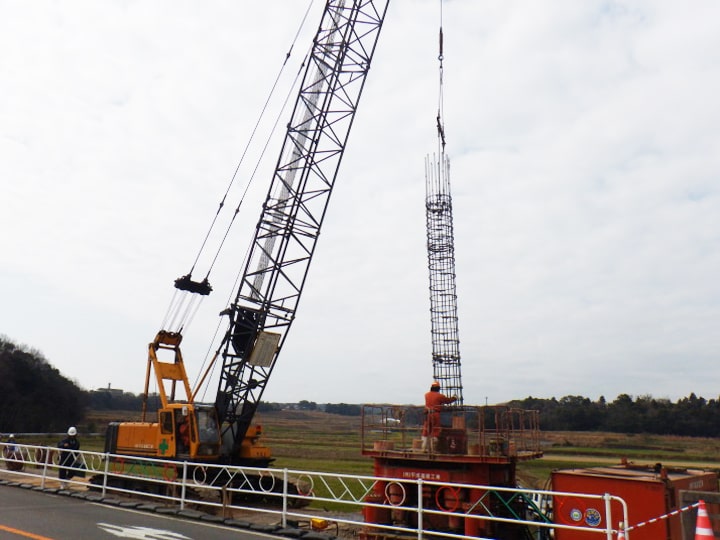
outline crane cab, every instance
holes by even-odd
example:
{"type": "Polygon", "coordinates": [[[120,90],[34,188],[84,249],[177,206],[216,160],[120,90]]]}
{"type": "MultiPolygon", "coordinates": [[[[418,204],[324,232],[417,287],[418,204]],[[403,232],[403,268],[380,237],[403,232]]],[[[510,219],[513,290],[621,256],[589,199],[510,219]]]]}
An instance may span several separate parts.
{"type": "Polygon", "coordinates": [[[109,453],[153,458],[201,461],[214,461],[219,458],[221,445],[219,426],[215,408],[211,405],[174,403],[158,410],[158,422],[115,422],[110,424],[106,434],[105,451],[109,453]]]}
{"type": "Polygon", "coordinates": [[[192,404],[173,404],[158,411],[159,423],[158,450],[161,450],[163,446],[171,451],[171,457],[182,459],[201,460],[212,460],[217,459],[220,453],[220,433],[216,410],[212,405],[192,404]]]}

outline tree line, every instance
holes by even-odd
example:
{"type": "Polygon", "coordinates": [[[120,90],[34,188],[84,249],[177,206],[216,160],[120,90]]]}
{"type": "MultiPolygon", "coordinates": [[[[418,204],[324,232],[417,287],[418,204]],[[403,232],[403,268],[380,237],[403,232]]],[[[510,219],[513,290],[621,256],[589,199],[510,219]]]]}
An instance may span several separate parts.
{"type": "MultiPolygon", "coordinates": [[[[38,433],[63,432],[71,425],[82,426],[88,411],[142,411],[143,395],[107,389],[84,390],[53,367],[40,351],[13,342],[0,334],[0,434],[17,433],[38,433]]],[[[293,405],[302,410],[324,410],[329,413],[356,416],[360,415],[360,405],[336,404],[318,405],[314,402],[303,401],[293,405]]],[[[261,412],[269,412],[287,408],[291,404],[263,403],[257,408],[261,412]]],[[[148,410],[155,410],[161,405],[158,395],[150,395],[147,404],[148,410]]],[[[93,425],[91,431],[99,427],[93,425]]]]}
{"type": "Polygon", "coordinates": [[[74,382],[66,378],[55,368],[50,365],[40,352],[17,345],[0,336],[0,432],[61,432],[66,430],[68,426],[79,423],[83,418],[88,397],[74,382]]]}
{"type": "Polygon", "coordinates": [[[649,395],[633,396],[626,394],[621,394],[611,403],[601,396],[596,402],[582,396],[567,396],[560,398],[543,399],[531,397],[511,402],[510,405],[518,408],[538,410],[541,430],[550,431],[592,431],[626,433],[646,433],[662,435],[671,435],[713,437],[720,436],[720,398],[707,400],[692,393],[688,397],[684,397],[674,402],[668,399],[658,399],[649,395]]]}
{"type": "MultiPolygon", "coordinates": [[[[86,391],[64,376],[48,362],[40,352],[14,343],[0,335],[0,433],[19,432],[62,432],[70,425],[82,424],[87,410],[110,410],[141,411],[143,396],[130,393],[99,390],[86,391]]],[[[583,396],[566,396],[559,399],[529,397],[507,403],[511,407],[538,410],[540,414],[540,429],[546,431],[593,431],[713,437],[720,436],[720,398],[707,400],[692,393],[674,402],[646,395],[636,396],[622,394],[610,403],[603,396],[595,401],[583,396]]],[[[362,405],[341,403],[320,405],[312,401],[303,400],[293,406],[301,410],[321,410],[327,413],[359,417],[362,405]]],[[[261,403],[258,411],[265,412],[286,408],[292,404],[261,403]]],[[[148,406],[150,410],[158,407],[159,402],[156,396],[149,399],[148,406]]]]}

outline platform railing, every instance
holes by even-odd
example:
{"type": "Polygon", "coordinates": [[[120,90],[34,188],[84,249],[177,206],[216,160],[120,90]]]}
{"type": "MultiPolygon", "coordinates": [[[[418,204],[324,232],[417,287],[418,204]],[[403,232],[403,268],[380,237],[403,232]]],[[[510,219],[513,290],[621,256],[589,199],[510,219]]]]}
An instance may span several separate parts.
{"type": "Polygon", "coordinates": [[[380,538],[400,533],[410,534],[420,539],[425,535],[453,538],[483,538],[467,531],[483,531],[488,523],[504,523],[528,527],[539,538],[551,538],[551,531],[562,529],[594,533],[599,539],[603,534],[608,540],[616,538],[618,531],[612,524],[627,523],[627,506],[623,499],[610,494],[596,495],[430,481],[419,478],[413,480],[285,469],[238,467],[215,465],[196,466],[191,463],[157,459],[130,458],[107,453],[76,451],[66,471],[71,476],[62,483],[57,476],[61,468],[59,451],[55,448],[31,445],[12,445],[0,442],[0,480],[20,485],[31,484],[49,491],[70,494],[80,491],[93,492],[98,500],[120,497],[140,497],[144,500],[152,499],[163,505],[202,510],[207,513],[230,518],[236,510],[256,512],[276,516],[280,526],[287,527],[297,522],[314,520],[320,517],[344,529],[338,536],[380,538]],[[537,501],[559,500],[560,496],[587,501],[587,506],[597,508],[599,520],[591,525],[581,522],[574,524],[555,523],[540,509],[545,507],[537,501]],[[116,479],[141,480],[145,485],[143,490],[113,487],[116,479]],[[441,506],[428,507],[424,504],[428,490],[444,494],[441,506]],[[442,531],[431,528],[435,515],[451,525],[442,531]],[[463,492],[463,504],[453,503],[454,495],[463,492]],[[622,508],[621,516],[611,510],[611,501],[615,508],[622,508]]]}
{"type": "Polygon", "coordinates": [[[362,423],[361,440],[362,450],[365,454],[378,452],[417,453],[424,452],[484,457],[489,458],[529,459],[542,456],[538,411],[521,409],[505,406],[444,406],[432,419],[425,407],[376,404],[362,406],[362,423]],[[428,432],[428,424],[431,420],[438,423],[439,441],[435,447],[423,443],[423,434],[428,432]]]}

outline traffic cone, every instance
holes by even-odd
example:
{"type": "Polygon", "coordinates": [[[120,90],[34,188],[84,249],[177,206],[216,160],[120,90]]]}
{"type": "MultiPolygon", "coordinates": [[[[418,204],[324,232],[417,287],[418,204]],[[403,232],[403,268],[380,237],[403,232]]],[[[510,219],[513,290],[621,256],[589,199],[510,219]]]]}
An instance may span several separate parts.
{"type": "Polygon", "coordinates": [[[712,528],[704,500],[699,500],[695,536],[695,540],[714,540],[715,537],[712,528]]]}

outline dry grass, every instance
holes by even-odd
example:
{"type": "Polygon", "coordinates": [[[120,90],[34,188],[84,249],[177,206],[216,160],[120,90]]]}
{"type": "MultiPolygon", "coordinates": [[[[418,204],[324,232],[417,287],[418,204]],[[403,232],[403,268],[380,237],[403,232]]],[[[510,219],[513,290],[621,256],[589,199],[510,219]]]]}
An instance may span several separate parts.
{"type": "MultiPolygon", "coordinates": [[[[539,460],[518,464],[518,476],[525,485],[542,488],[553,469],[581,467],[620,462],[622,458],[645,464],[660,462],[673,466],[716,468],[720,462],[720,439],[595,432],[542,432],[541,437],[545,457],[539,460]]],[[[274,465],[283,468],[372,475],[372,460],[360,454],[360,417],[343,416],[314,411],[283,410],[258,413],[255,423],[263,425],[265,443],[271,448],[276,460],[274,465]]],[[[100,427],[109,421],[121,419],[139,419],[141,413],[109,412],[96,412],[90,417],[100,427]]],[[[83,445],[88,450],[92,442],[83,445]]]]}
{"type": "Polygon", "coordinates": [[[699,462],[710,464],[720,462],[720,440],[712,438],[668,436],[645,434],[625,434],[596,432],[546,432],[542,434],[546,449],[546,454],[567,455],[588,455],[598,457],[626,457],[630,459],[642,459],[681,462],[699,462]]]}

